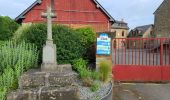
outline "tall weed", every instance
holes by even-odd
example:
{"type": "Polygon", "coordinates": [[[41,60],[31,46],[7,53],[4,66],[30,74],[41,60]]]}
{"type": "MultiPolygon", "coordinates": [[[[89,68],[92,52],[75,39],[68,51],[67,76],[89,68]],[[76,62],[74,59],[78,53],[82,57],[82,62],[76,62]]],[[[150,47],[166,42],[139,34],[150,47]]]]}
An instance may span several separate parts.
{"type": "Polygon", "coordinates": [[[13,89],[17,88],[18,84],[17,85],[18,79],[24,71],[26,71],[31,68],[35,66],[37,66],[38,58],[38,51],[36,46],[32,44],[26,43],[24,42],[18,43],[14,41],[6,41],[2,43],[4,44],[0,46],[0,100],[5,100],[6,93],[12,89],[13,89]]]}
{"type": "Polygon", "coordinates": [[[105,82],[108,80],[111,73],[111,63],[107,61],[104,61],[100,63],[99,66],[99,71],[101,78],[102,81],[105,82]]]}

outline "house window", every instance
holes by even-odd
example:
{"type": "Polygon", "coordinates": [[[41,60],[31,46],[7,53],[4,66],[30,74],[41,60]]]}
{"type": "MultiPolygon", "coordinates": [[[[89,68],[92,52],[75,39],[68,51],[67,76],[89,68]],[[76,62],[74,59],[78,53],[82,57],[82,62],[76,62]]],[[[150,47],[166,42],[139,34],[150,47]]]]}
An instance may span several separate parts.
{"type": "Polygon", "coordinates": [[[122,36],[124,36],[124,31],[122,31],[122,36]]]}
{"type": "Polygon", "coordinates": [[[150,31],[150,35],[152,36],[153,35],[153,31],[150,31]]]}

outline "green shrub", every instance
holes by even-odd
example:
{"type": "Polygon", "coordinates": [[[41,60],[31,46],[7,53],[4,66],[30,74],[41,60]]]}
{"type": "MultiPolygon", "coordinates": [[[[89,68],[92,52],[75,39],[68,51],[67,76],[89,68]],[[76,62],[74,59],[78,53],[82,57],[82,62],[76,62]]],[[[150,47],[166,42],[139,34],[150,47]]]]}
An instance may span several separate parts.
{"type": "Polygon", "coordinates": [[[92,71],[91,74],[92,79],[95,80],[99,80],[100,78],[100,73],[96,71],[92,71]]]}
{"type": "MultiPolygon", "coordinates": [[[[74,60],[78,58],[86,58],[82,56],[84,56],[87,50],[83,43],[85,43],[85,45],[89,45],[91,43],[83,42],[82,43],[82,39],[84,38],[84,40],[89,39],[87,38],[86,38],[78,36],[80,34],[79,31],[77,31],[66,26],[58,25],[53,25],[53,38],[54,42],[57,46],[57,59],[59,64],[69,63],[73,63],[73,59],[74,60]]],[[[42,58],[42,50],[43,46],[45,43],[47,36],[47,31],[46,24],[32,24],[29,28],[24,31],[20,38],[26,40],[26,42],[35,43],[38,48],[40,51],[40,55],[39,62],[41,62],[42,58]]],[[[88,41],[92,41],[90,38],[88,41]]],[[[94,34],[92,33],[87,33],[90,34],[94,34]]],[[[94,39],[95,41],[95,38],[94,39]]]]}
{"type": "Polygon", "coordinates": [[[2,86],[8,87],[6,88],[9,89],[13,87],[14,77],[14,70],[12,68],[8,67],[9,68],[4,69],[4,71],[2,75],[2,86]]]}
{"type": "Polygon", "coordinates": [[[0,52],[0,72],[4,72],[2,71],[8,67],[16,68],[15,67],[15,66],[19,66],[18,65],[23,67],[24,65],[23,71],[27,70],[28,69],[34,65],[31,65],[37,63],[37,56],[38,58],[37,47],[35,45],[26,43],[24,42],[22,42],[18,44],[16,42],[12,41],[7,41],[7,43],[6,41],[2,47],[1,45],[0,52]]]}
{"type": "Polygon", "coordinates": [[[88,87],[92,86],[93,81],[95,80],[99,80],[100,75],[99,72],[89,70],[87,67],[87,61],[82,59],[82,58],[79,59],[74,61],[73,64],[73,69],[77,71],[79,75],[82,80],[83,84],[83,86],[88,86],[88,87]]]}
{"type": "Polygon", "coordinates": [[[74,30],[76,31],[76,35],[79,37],[81,44],[87,48],[89,48],[96,40],[96,39],[95,35],[96,37],[95,33],[92,28],[81,28],[74,30]]]}
{"type": "Polygon", "coordinates": [[[31,68],[37,65],[38,57],[37,47],[35,45],[22,42],[18,44],[16,42],[8,41],[6,42],[4,42],[3,45],[0,46],[0,80],[0,100],[4,100],[4,97],[6,100],[6,93],[12,89],[16,89],[18,85],[18,79],[21,74],[25,71],[26,71],[31,68]],[[3,87],[5,88],[2,88],[3,87]]]}
{"type": "Polygon", "coordinates": [[[82,58],[79,59],[74,61],[73,64],[73,69],[77,71],[79,74],[81,79],[82,77],[82,79],[90,77],[91,73],[87,68],[87,61],[82,59],[82,58]]]}
{"type": "Polygon", "coordinates": [[[5,16],[7,17],[0,16],[0,40],[8,40],[12,38],[14,32],[18,29],[19,25],[20,24],[18,24],[13,20],[9,17],[5,16]]]}
{"type": "Polygon", "coordinates": [[[23,25],[19,27],[15,32],[13,37],[11,38],[16,41],[20,41],[20,39],[23,40],[19,37],[21,37],[22,33],[24,33],[24,31],[25,31],[32,25],[30,24],[21,24],[23,25]]]}
{"type": "Polygon", "coordinates": [[[32,25],[27,28],[26,28],[22,31],[23,33],[19,35],[16,34],[17,36],[13,36],[19,39],[17,40],[24,41],[26,41],[28,43],[32,43],[36,45],[40,53],[39,54],[39,58],[38,62],[41,63],[42,61],[42,50],[43,46],[45,43],[45,41],[47,37],[46,30],[47,32],[46,27],[46,25],[44,24],[34,24],[32,25]],[[18,35],[19,36],[21,37],[19,38],[18,35]]]}
{"type": "Polygon", "coordinates": [[[92,78],[90,77],[91,75],[91,71],[90,71],[86,69],[82,69],[79,73],[80,74],[80,78],[84,79],[85,78],[92,78]]]}
{"type": "Polygon", "coordinates": [[[81,58],[76,60],[73,62],[73,69],[77,71],[79,73],[80,77],[80,78],[84,79],[82,78],[88,78],[88,77],[94,80],[99,80],[100,76],[100,73],[96,71],[92,71],[88,69],[87,65],[87,61],[81,58]]]}
{"type": "Polygon", "coordinates": [[[7,91],[6,87],[0,87],[0,100],[6,100],[6,97],[7,91]]]}
{"type": "Polygon", "coordinates": [[[111,74],[111,63],[107,61],[104,61],[100,63],[99,66],[99,71],[101,78],[101,80],[105,82],[109,79],[109,75],[111,74]]]}
{"type": "Polygon", "coordinates": [[[95,91],[99,90],[100,86],[100,84],[95,82],[94,82],[90,88],[90,90],[93,92],[97,92],[95,91]]]}
{"type": "Polygon", "coordinates": [[[79,72],[83,69],[86,69],[87,63],[88,62],[83,59],[81,57],[80,59],[74,60],[73,63],[73,69],[77,71],[78,72],[79,72]]]}
{"type": "Polygon", "coordinates": [[[91,28],[87,27],[88,28],[82,28],[76,29],[76,33],[80,40],[80,44],[84,46],[86,50],[84,57],[83,55],[84,59],[88,59],[89,62],[92,63],[90,62],[95,62],[96,58],[96,47],[95,49],[96,41],[96,35],[95,31],[91,28]]]}

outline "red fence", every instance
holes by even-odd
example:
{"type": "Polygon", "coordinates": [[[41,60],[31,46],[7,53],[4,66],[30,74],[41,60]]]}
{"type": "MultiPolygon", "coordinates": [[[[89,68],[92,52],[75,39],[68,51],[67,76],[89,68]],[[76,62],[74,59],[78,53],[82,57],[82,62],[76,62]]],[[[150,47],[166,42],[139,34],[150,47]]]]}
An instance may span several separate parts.
{"type": "Polygon", "coordinates": [[[170,45],[169,47],[170,42],[170,38],[117,38],[115,39],[114,39],[112,44],[113,46],[112,52],[113,64],[113,71],[114,79],[118,81],[169,81],[170,79],[170,45]]]}

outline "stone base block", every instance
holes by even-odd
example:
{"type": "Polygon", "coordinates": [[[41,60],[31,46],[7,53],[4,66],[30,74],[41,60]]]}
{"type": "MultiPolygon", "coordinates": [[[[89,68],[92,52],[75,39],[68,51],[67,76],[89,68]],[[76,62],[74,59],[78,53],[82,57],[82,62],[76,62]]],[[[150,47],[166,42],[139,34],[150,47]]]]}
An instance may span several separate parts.
{"type": "Polygon", "coordinates": [[[79,100],[80,96],[80,94],[78,89],[79,88],[74,86],[70,86],[68,87],[63,87],[59,88],[55,87],[44,87],[36,89],[22,90],[23,91],[19,90],[15,92],[11,92],[9,95],[8,93],[7,100],[79,100]]]}
{"type": "Polygon", "coordinates": [[[19,90],[11,92],[7,95],[7,100],[38,100],[38,93],[39,89],[32,89],[28,90],[22,90],[24,91],[19,90]]]}
{"type": "Polygon", "coordinates": [[[44,72],[55,72],[60,73],[65,72],[72,71],[72,68],[70,64],[62,65],[57,65],[50,63],[43,63],[41,66],[41,71],[44,72]]]}
{"type": "Polygon", "coordinates": [[[52,88],[46,88],[42,89],[40,97],[40,100],[79,100],[80,96],[80,95],[79,91],[77,87],[68,87],[60,88],[56,89],[51,87],[52,88]]]}
{"type": "Polygon", "coordinates": [[[22,75],[19,81],[19,85],[20,89],[32,88],[45,86],[52,87],[50,86],[58,87],[62,87],[74,85],[74,84],[76,81],[78,76],[77,73],[73,72],[74,71],[69,71],[61,73],[44,72],[38,72],[34,71],[32,72],[28,72],[22,75]]]}

